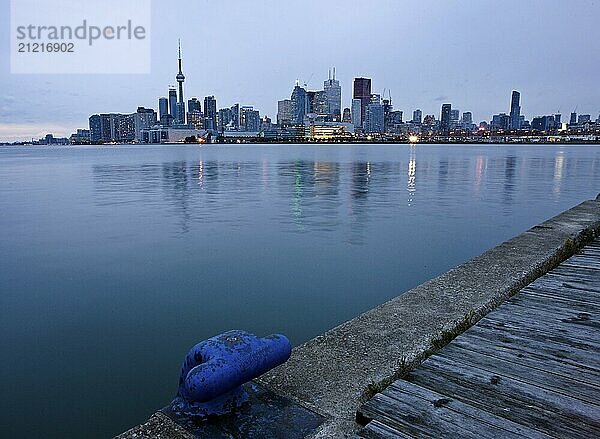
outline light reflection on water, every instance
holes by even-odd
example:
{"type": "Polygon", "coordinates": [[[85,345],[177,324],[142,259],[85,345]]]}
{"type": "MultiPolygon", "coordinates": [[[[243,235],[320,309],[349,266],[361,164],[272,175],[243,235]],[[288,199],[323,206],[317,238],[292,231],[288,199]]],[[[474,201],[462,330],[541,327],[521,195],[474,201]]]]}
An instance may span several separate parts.
{"type": "Polygon", "coordinates": [[[496,244],[600,192],[600,147],[502,146],[427,146],[415,145],[271,146],[143,147],[50,149],[0,148],[0,213],[1,253],[0,300],[2,403],[0,419],[8,436],[25,435],[29,437],[110,436],[139,421],[169,400],[175,389],[180,359],[192,343],[235,326],[259,333],[283,332],[299,343],[442,272],[496,244]],[[94,396],[80,405],[81,389],[94,396]],[[40,416],[29,416],[32,399],[40,416]]]}

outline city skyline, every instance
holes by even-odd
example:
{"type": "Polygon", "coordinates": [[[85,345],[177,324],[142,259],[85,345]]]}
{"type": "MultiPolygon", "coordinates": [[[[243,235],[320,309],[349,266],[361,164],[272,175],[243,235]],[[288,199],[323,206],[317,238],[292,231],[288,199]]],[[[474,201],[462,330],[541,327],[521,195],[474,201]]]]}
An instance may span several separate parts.
{"type": "MultiPolygon", "coordinates": [[[[594,10],[600,10],[598,2],[586,1],[568,3],[531,1],[524,5],[517,2],[503,3],[503,8],[494,8],[494,22],[488,21],[492,3],[463,1],[452,5],[383,2],[367,7],[359,2],[344,2],[342,7],[324,7],[316,2],[307,2],[296,11],[281,13],[276,2],[265,2],[252,8],[246,5],[218,9],[211,1],[202,4],[186,3],[182,8],[190,14],[170,12],[157,2],[153,6],[153,67],[151,75],[9,75],[6,56],[2,60],[0,82],[5,93],[0,102],[0,141],[27,140],[49,132],[66,135],[85,124],[90,114],[109,112],[132,112],[139,106],[157,109],[159,97],[164,97],[167,85],[175,83],[172,60],[178,37],[182,38],[185,57],[186,97],[216,96],[219,109],[236,104],[253,106],[272,119],[276,119],[278,100],[287,98],[295,80],[308,83],[308,90],[318,90],[330,67],[335,65],[342,90],[342,108],[352,108],[352,78],[364,76],[373,80],[373,94],[391,90],[394,108],[404,111],[406,121],[415,109],[438,116],[442,103],[452,103],[452,107],[473,113],[473,122],[489,121],[494,113],[510,113],[510,90],[522,91],[520,114],[529,117],[559,112],[567,116],[574,108],[595,118],[600,110],[600,92],[593,79],[598,69],[598,57],[590,53],[584,41],[597,41],[600,32],[593,24],[594,10]],[[216,44],[201,43],[184,24],[190,24],[195,12],[204,12],[213,18],[203,29],[216,44]],[[538,43],[552,37],[550,48],[538,43]],[[352,23],[371,23],[366,30],[352,23]],[[381,44],[373,44],[373,37],[380,37],[381,44]],[[329,41],[316,46],[314,41],[329,41]],[[265,23],[257,26],[258,17],[265,23]]],[[[3,26],[0,37],[8,38],[7,26],[3,26]]],[[[7,25],[8,15],[3,15],[2,22],[7,25]]],[[[2,7],[8,9],[7,0],[2,0],[2,7]]]]}

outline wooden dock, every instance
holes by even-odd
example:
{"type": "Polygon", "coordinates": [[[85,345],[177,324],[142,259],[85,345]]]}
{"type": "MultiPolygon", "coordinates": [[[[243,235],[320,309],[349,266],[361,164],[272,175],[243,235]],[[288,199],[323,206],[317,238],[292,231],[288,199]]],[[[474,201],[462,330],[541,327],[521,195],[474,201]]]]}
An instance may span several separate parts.
{"type": "Polygon", "coordinates": [[[572,257],[522,290],[403,378],[395,382],[363,405],[358,412],[358,418],[365,425],[358,436],[371,439],[428,437],[443,438],[600,438],[600,240],[596,240],[572,257]]]}

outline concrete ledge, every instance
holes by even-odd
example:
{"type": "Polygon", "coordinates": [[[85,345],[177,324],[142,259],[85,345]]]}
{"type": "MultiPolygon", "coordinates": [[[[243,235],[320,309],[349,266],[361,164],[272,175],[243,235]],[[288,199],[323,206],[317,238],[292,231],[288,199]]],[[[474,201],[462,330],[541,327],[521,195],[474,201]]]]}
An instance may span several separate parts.
{"type": "MultiPolygon", "coordinates": [[[[260,377],[258,382],[266,388],[324,416],[326,420],[311,438],[351,437],[360,427],[355,421],[356,411],[361,403],[418,364],[507,298],[569,257],[587,242],[600,234],[600,193],[596,200],[587,201],[545,222],[461,265],[295,348],[287,363],[260,377]]],[[[146,423],[118,436],[119,439],[144,437],[183,438],[191,437],[164,414],[157,413],[146,423]]]]}
{"type": "Polygon", "coordinates": [[[313,438],[348,437],[356,431],[355,414],[361,402],[402,375],[510,296],[569,257],[600,232],[600,199],[585,202],[549,220],[457,267],[337,327],[294,349],[292,356],[287,363],[262,376],[259,381],[267,387],[329,418],[313,438]]]}

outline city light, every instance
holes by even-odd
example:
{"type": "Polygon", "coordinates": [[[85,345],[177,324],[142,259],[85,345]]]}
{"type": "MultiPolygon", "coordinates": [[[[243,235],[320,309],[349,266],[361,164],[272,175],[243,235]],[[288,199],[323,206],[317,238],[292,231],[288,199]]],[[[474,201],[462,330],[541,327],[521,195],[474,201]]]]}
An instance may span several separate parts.
{"type": "Polygon", "coordinates": [[[409,143],[417,143],[419,140],[418,136],[414,135],[411,135],[408,137],[409,143]]]}

